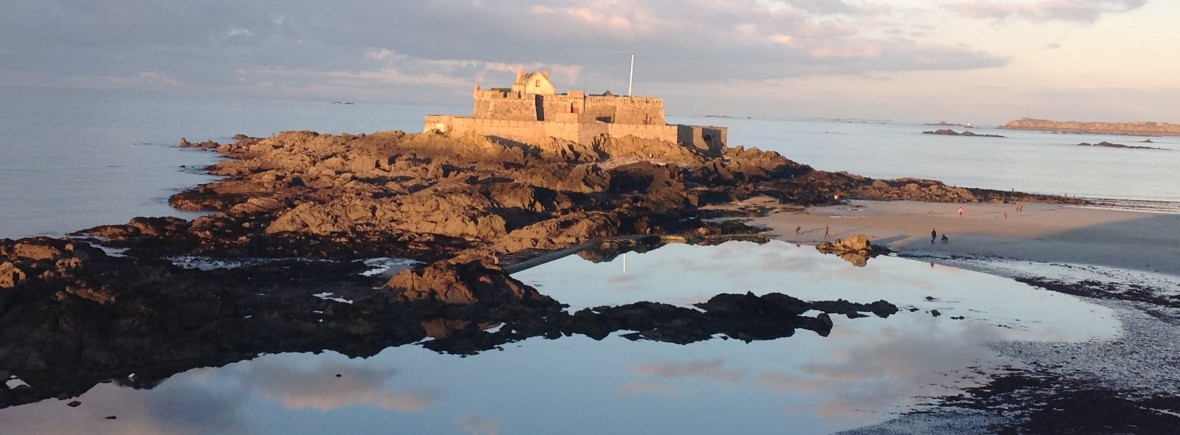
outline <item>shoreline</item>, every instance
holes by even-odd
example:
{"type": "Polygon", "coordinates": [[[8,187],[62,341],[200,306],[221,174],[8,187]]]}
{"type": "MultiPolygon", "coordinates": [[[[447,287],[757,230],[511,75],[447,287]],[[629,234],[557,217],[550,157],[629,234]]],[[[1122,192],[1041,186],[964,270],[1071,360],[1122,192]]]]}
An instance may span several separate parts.
{"type": "Polygon", "coordinates": [[[767,229],[770,236],[788,242],[815,245],[824,240],[825,225],[831,241],[863,232],[875,244],[886,247],[902,255],[930,258],[980,257],[1031,261],[1041,263],[1065,263],[1100,266],[1180,276],[1180,234],[1174,230],[1180,227],[1180,214],[1036,203],[1024,204],[1022,211],[1017,211],[1014,204],[974,204],[852,200],[842,204],[776,212],[751,220],[749,224],[767,229]],[[930,240],[931,229],[941,238],[945,234],[949,239],[946,243],[930,240]],[[964,207],[963,215],[958,214],[958,207],[964,207]]]}
{"type": "Polygon", "coordinates": [[[1001,428],[1020,428],[1037,432],[1105,432],[1117,428],[1155,433],[1172,430],[1176,415],[1169,404],[1177,393],[1172,381],[1180,374],[1174,364],[1160,364],[1175,355],[1180,309],[1175,300],[1180,284],[1179,235],[1174,230],[1180,223],[1180,214],[1047,204],[1025,204],[1022,212],[1014,212],[1015,204],[978,204],[858,201],[833,206],[777,211],[749,223],[766,228],[779,240],[816,245],[828,225],[831,240],[864,232],[873,242],[890,248],[900,257],[1004,277],[1053,291],[1074,295],[1114,310],[1124,330],[1118,338],[1071,343],[999,342],[990,345],[995,352],[1027,364],[1027,368],[997,376],[984,386],[965,389],[963,395],[932,398],[925,411],[904,413],[888,421],[842,433],[908,433],[932,431],[994,432],[1001,428]],[[947,244],[927,240],[931,226],[952,232],[947,244]],[[1085,409],[1120,409],[1119,417],[1089,414],[1085,409]],[[1002,416],[986,410],[1004,408],[1010,416],[1002,416]],[[802,225],[799,236],[793,230],[802,225]]]}

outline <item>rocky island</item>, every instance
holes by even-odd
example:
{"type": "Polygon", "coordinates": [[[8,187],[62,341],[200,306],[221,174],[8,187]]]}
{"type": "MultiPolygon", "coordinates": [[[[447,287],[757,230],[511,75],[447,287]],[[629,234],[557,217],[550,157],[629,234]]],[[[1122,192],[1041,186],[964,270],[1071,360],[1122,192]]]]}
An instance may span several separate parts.
{"type": "MultiPolygon", "coordinates": [[[[441,353],[474,354],[528,338],[578,334],[597,339],[624,330],[630,339],[686,343],[723,337],[747,341],[789,337],[799,328],[824,336],[833,329],[832,316],[891,316],[899,308],[885,299],[865,305],[841,300],[802,301],[787,294],[718,293],[694,309],[650,302],[567,311],[564,304],[513,278],[509,272],[539,258],[575,251],[588,258],[608,258],[630,250],[648,249],[674,239],[706,244],[729,237],[762,238],[762,230],[743,221],[779,210],[843,206],[847,200],[900,200],[993,205],[1020,202],[1083,204],[1081,199],[949,186],[938,181],[910,178],[879,180],[842,172],[819,171],[773,152],[727,146],[723,130],[710,127],[665,125],[648,115],[663,102],[643,100],[645,108],[625,117],[582,94],[534,98],[529,87],[518,100],[511,91],[476,91],[474,117],[428,117],[424,133],[388,132],[331,135],[296,130],[262,138],[238,135],[232,143],[181,141],[181,146],[216,152],[225,159],[206,169],[221,179],[178,193],[168,200],[175,208],[207,213],[197,219],[145,218],[83,230],[68,238],[0,239],[0,373],[29,385],[0,388],[0,408],[77,395],[104,381],[145,388],[193,367],[224,365],[266,353],[335,351],[351,357],[370,356],[388,347],[416,343],[441,353]],[[388,275],[366,273],[368,259],[389,257],[413,261],[413,265],[388,275]],[[188,268],[178,265],[179,258],[206,258],[240,265],[232,268],[188,268]],[[519,126],[510,134],[494,135],[472,130],[503,123],[519,126]],[[545,112],[545,98],[562,100],[563,112],[545,112]],[[561,127],[564,137],[532,138],[539,131],[561,127]],[[494,120],[503,112],[535,116],[530,120],[494,120]],[[601,126],[610,110],[617,125],[601,126]],[[508,112],[492,108],[507,99],[508,112]]],[[[824,247],[858,265],[884,251],[859,235],[824,247]]],[[[542,83],[537,75],[522,75],[526,83],[542,83]]]]}
{"type": "MultiPolygon", "coordinates": [[[[603,240],[623,240],[622,249],[659,242],[661,234],[693,238],[757,233],[739,221],[714,221],[708,217],[762,214],[765,208],[716,210],[756,196],[772,198],[779,208],[833,203],[846,198],[982,202],[1079,200],[950,186],[922,179],[876,180],[851,174],[819,171],[770,152],[705,142],[700,146],[651,138],[598,136],[586,143],[557,139],[529,143],[468,133],[431,132],[328,135],[299,130],[262,138],[239,136],[231,143],[181,141],[181,146],[204,149],[226,157],[207,170],[222,179],[173,195],[169,202],[178,209],[209,213],[192,221],[172,217],[137,218],[127,223],[90,228],[66,239],[38,238],[0,241],[0,339],[5,343],[0,366],[38,388],[0,390],[0,407],[81,393],[96,383],[137,372],[134,382],[150,384],[189,367],[226,364],[262,353],[333,349],[349,355],[369,355],[387,347],[434,337],[432,349],[469,354],[528,336],[578,331],[595,336],[621,327],[674,342],[704,338],[716,331],[729,331],[736,337],[769,337],[783,334],[745,329],[731,320],[708,320],[684,334],[672,334],[655,313],[682,319],[690,313],[648,305],[618,309],[653,315],[650,326],[614,322],[606,312],[562,314],[561,304],[509,276],[505,267],[554,251],[603,240]],[[376,257],[411,259],[419,263],[390,277],[364,275],[363,260],[376,257]],[[178,267],[175,259],[192,257],[245,262],[239,267],[204,270],[178,267]],[[483,332],[487,326],[508,323],[516,326],[501,333],[483,332]],[[350,305],[312,297],[324,290],[350,305]]],[[[774,330],[827,328],[823,317],[775,321],[774,330]]],[[[823,309],[829,313],[888,312],[887,306],[863,307],[843,302],[823,309]]]]}
{"type": "Polygon", "coordinates": [[[1129,145],[1104,141],[1096,143],[1092,143],[1084,142],[1078,144],[1078,146],[1091,147],[1115,148],[1134,149],[1162,149],[1159,148],[1147,146],[1129,145]]]}
{"type": "Polygon", "coordinates": [[[1103,122],[1053,121],[1048,120],[1024,118],[1019,120],[1009,121],[999,129],[1041,131],[1063,133],[1083,133],[1146,136],[1180,136],[1180,124],[1174,124],[1162,122],[1127,122],[1123,123],[1103,122]]]}
{"type": "Polygon", "coordinates": [[[938,130],[926,131],[922,131],[923,134],[956,136],[973,137],[981,137],[1002,138],[1005,136],[992,134],[977,134],[969,130],[965,130],[961,132],[950,129],[936,129],[938,130]]]}

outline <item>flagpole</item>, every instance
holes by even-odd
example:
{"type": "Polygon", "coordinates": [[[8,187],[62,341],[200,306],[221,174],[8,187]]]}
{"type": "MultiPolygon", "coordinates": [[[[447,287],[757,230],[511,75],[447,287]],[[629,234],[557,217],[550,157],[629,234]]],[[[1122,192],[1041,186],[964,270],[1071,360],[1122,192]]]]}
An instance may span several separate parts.
{"type": "Polygon", "coordinates": [[[630,69],[629,82],[628,87],[628,91],[627,95],[630,96],[632,95],[632,88],[634,68],[634,59],[635,57],[633,53],[631,56],[630,69]]]}

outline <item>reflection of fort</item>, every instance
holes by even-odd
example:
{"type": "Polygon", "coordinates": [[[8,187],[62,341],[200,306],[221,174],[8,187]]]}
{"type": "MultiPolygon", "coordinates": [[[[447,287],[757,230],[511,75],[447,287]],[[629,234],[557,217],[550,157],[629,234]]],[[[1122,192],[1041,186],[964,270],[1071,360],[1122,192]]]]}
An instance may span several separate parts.
{"type": "Polygon", "coordinates": [[[565,94],[556,94],[556,88],[548,79],[548,70],[526,73],[521,69],[512,87],[482,90],[476,85],[473,92],[474,107],[473,116],[431,115],[426,117],[424,130],[451,133],[472,133],[527,143],[540,143],[550,137],[585,144],[603,135],[615,137],[633,136],[646,139],[654,139],[694,146],[703,149],[718,149],[726,143],[727,129],[723,127],[668,125],[665,120],[663,100],[658,98],[612,95],[609,91],[601,95],[587,95],[583,90],[571,90],[565,94]]]}

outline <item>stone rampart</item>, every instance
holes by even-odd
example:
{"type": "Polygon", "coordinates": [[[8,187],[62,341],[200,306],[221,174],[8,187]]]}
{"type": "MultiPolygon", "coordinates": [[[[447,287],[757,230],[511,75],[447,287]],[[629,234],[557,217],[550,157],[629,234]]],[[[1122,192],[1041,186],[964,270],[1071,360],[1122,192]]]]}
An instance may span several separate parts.
{"type": "MultiPolygon", "coordinates": [[[[681,136],[691,137],[692,133],[682,133],[682,130],[699,131],[700,127],[673,125],[647,125],[546,121],[525,121],[482,119],[445,115],[431,115],[426,117],[423,131],[436,131],[452,134],[472,133],[526,143],[540,143],[550,138],[582,143],[591,143],[597,136],[608,135],[614,137],[632,136],[678,143],[681,136]]],[[[691,143],[686,143],[704,149],[710,147],[691,143]]]]}
{"type": "Polygon", "coordinates": [[[727,128],[723,127],[690,125],[677,125],[677,138],[675,142],[711,152],[716,153],[720,152],[727,142],[727,128]]]}
{"type": "Polygon", "coordinates": [[[623,137],[627,136],[678,143],[710,151],[718,151],[726,142],[726,129],[722,127],[667,125],[663,100],[659,98],[607,95],[587,95],[583,90],[571,90],[565,94],[556,94],[545,70],[526,75],[521,69],[512,88],[473,89],[474,106],[472,116],[432,115],[426,117],[423,131],[437,131],[453,134],[473,133],[489,137],[536,144],[552,138],[586,144],[601,136],[623,137]]]}
{"type": "Polygon", "coordinates": [[[620,96],[587,96],[585,100],[586,114],[584,118],[617,124],[629,124],[662,125],[666,124],[664,113],[663,100],[656,98],[620,96]]]}
{"type": "Polygon", "coordinates": [[[474,96],[473,118],[485,119],[518,120],[524,121],[537,119],[538,114],[536,101],[538,96],[533,94],[525,94],[509,91],[491,90],[487,91],[475,91],[474,96]]]}

